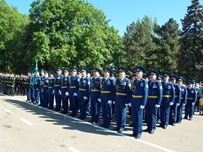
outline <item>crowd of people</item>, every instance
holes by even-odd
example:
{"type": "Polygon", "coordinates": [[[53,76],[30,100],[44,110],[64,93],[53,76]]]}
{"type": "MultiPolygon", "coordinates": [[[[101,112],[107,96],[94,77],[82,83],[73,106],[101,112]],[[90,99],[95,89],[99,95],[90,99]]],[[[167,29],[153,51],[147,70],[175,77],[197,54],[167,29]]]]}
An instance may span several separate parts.
{"type": "Polygon", "coordinates": [[[48,71],[43,69],[39,70],[29,71],[27,75],[22,75],[22,76],[4,73],[0,73],[1,92],[12,95],[16,92],[23,88],[23,94],[27,93],[27,101],[40,106],[62,112],[64,114],[69,113],[70,116],[74,117],[79,113],[80,120],[86,119],[87,111],[89,111],[91,115],[91,123],[95,124],[98,123],[100,112],[102,113],[102,124],[99,125],[108,129],[111,124],[112,114],[115,114],[116,126],[115,131],[121,133],[124,131],[126,124],[126,117],[128,108],[131,114],[133,131],[132,136],[138,139],[141,137],[143,131],[142,128],[143,121],[146,121],[147,127],[144,131],[148,132],[152,135],[155,131],[157,122],[165,130],[169,124],[173,126],[182,122],[182,118],[192,120],[195,111],[199,111],[199,115],[203,115],[203,105],[202,84],[192,80],[185,81],[183,77],[177,76],[165,71],[160,75],[154,68],[147,73],[143,66],[136,66],[134,72],[129,75],[129,71],[123,67],[119,67],[119,72],[118,77],[110,68],[106,67],[103,71],[98,68],[94,68],[92,77],[91,75],[91,71],[84,67],[80,71],[78,68],[74,67],[70,69],[66,68],[58,68],[56,72],[48,71]]]}

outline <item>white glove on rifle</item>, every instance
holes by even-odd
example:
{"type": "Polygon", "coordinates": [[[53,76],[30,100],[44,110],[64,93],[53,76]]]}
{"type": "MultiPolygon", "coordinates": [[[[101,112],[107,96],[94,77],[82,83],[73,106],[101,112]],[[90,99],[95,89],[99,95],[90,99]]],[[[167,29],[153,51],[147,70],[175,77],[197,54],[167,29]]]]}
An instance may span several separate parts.
{"type": "Polygon", "coordinates": [[[140,109],[144,109],[145,106],[144,105],[140,105],[140,109]]]}
{"type": "Polygon", "coordinates": [[[55,94],[55,90],[53,90],[52,94],[55,94]]]}
{"type": "Polygon", "coordinates": [[[112,101],[110,100],[108,100],[108,104],[112,104],[112,101]]]}
{"type": "Polygon", "coordinates": [[[158,108],[161,106],[157,104],[156,105],[155,103],[155,107],[158,108]]]}
{"type": "Polygon", "coordinates": [[[74,92],[73,96],[77,96],[79,94],[75,93],[74,92]]]}
{"type": "Polygon", "coordinates": [[[170,102],[169,105],[172,106],[173,104],[173,102],[170,102]]]}
{"type": "Polygon", "coordinates": [[[129,105],[129,107],[133,106],[130,104],[132,103],[127,104],[129,105]]]}
{"type": "Polygon", "coordinates": [[[85,100],[89,99],[85,96],[82,98],[85,100]]]}
{"type": "Polygon", "coordinates": [[[176,106],[179,106],[181,104],[177,103],[176,102],[176,106]]]}
{"type": "Polygon", "coordinates": [[[193,101],[192,103],[193,107],[195,104],[193,101]]]}
{"type": "Polygon", "coordinates": [[[69,94],[66,90],[65,95],[68,96],[69,96],[69,94]]]}
{"type": "Polygon", "coordinates": [[[98,101],[101,102],[101,99],[99,97],[98,101]]]}
{"type": "Polygon", "coordinates": [[[130,104],[125,104],[125,106],[128,106],[130,104]]]}
{"type": "Polygon", "coordinates": [[[59,89],[58,93],[59,91],[59,95],[61,95],[61,91],[59,89]]]}

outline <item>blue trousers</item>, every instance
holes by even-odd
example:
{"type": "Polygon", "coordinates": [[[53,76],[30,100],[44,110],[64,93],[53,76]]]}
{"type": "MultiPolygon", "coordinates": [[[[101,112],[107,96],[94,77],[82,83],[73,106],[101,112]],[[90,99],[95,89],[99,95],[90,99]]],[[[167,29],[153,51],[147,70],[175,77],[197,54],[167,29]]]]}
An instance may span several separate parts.
{"type": "Polygon", "coordinates": [[[149,131],[156,130],[157,116],[157,110],[159,109],[154,106],[146,106],[146,114],[147,128],[149,131]]]}
{"type": "Polygon", "coordinates": [[[49,103],[48,94],[48,89],[49,88],[45,87],[43,89],[43,96],[44,102],[43,107],[48,107],[48,101],[49,103]]]}
{"type": "Polygon", "coordinates": [[[84,101],[83,96],[79,97],[78,97],[80,112],[80,118],[85,119],[86,118],[87,104],[89,100],[90,99],[85,100],[84,101]]]}
{"type": "Polygon", "coordinates": [[[27,100],[31,100],[31,96],[30,89],[31,91],[29,84],[26,84],[26,88],[27,96],[27,100]]]}
{"type": "Polygon", "coordinates": [[[142,127],[143,113],[143,109],[141,109],[138,107],[131,107],[132,124],[133,126],[133,134],[136,135],[141,135],[142,133],[142,127]]]}
{"type": "Polygon", "coordinates": [[[126,124],[126,119],[127,105],[126,107],[124,102],[122,102],[116,101],[115,104],[116,120],[117,129],[124,129],[126,124]]]}
{"type": "Polygon", "coordinates": [[[194,104],[193,106],[191,102],[188,102],[185,107],[185,118],[187,118],[187,120],[189,115],[189,119],[191,119],[193,118],[194,104]]]}
{"type": "Polygon", "coordinates": [[[170,108],[170,124],[176,123],[177,119],[177,111],[178,105],[177,107],[175,102],[170,108]]]}
{"type": "Polygon", "coordinates": [[[35,88],[35,99],[36,103],[39,103],[40,99],[40,90],[36,90],[35,88]]]}
{"type": "Polygon", "coordinates": [[[180,123],[182,122],[182,120],[183,108],[183,104],[180,104],[177,109],[177,121],[175,122],[180,123]]]}
{"type": "Polygon", "coordinates": [[[62,104],[63,112],[66,112],[67,114],[68,110],[68,102],[69,96],[66,96],[65,94],[67,90],[67,88],[62,88],[62,95],[61,96],[62,100],[62,104]]]}
{"type": "Polygon", "coordinates": [[[70,94],[69,99],[70,97],[70,107],[72,111],[71,115],[74,116],[78,115],[77,114],[77,110],[79,109],[78,98],[77,96],[73,96],[73,94],[70,94]]]}
{"type": "Polygon", "coordinates": [[[161,126],[168,126],[169,122],[170,111],[170,107],[169,103],[162,103],[161,106],[161,110],[160,108],[161,112],[160,115],[161,113],[161,126]]]}
{"type": "Polygon", "coordinates": [[[53,91],[54,90],[50,89],[48,91],[48,97],[49,105],[49,109],[53,109],[54,99],[54,95],[53,93],[52,95],[53,91]]]}
{"type": "Polygon", "coordinates": [[[99,99],[95,99],[91,98],[91,118],[93,122],[97,123],[98,121],[100,111],[101,103],[97,100],[99,99]]]}
{"type": "Polygon", "coordinates": [[[43,107],[44,105],[44,96],[43,93],[44,95],[43,87],[44,86],[40,86],[40,103],[43,107]]]}
{"type": "Polygon", "coordinates": [[[55,99],[56,105],[55,110],[57,111],[61,110],[61,94],[60,96],[59,91],[60,87],[56,87],[55,90],[55,99]]]}
{"type": "Polygon", "coordinates": [[[110,124],[111,119],[112,115],[112,104],[108,104],[108,101],[104,100],[101,101],[102,110],[103,124],[105,124],[107,126],[111,125],[110,124]]]}

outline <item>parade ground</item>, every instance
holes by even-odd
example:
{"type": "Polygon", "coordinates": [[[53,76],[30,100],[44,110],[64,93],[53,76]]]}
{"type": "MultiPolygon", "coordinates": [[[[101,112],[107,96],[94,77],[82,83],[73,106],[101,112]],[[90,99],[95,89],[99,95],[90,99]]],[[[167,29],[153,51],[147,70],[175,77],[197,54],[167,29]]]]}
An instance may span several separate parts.
{"type": "MultiPolygon", "coordinates": [[[[203,152],[203,116],[199,116],[196,112],[192,121],[183,119],[182,123],[175,126],[168,126],[168,128],[164,129],[157,127],[156,132],[153,134],[143,132],[141,139],[136,139],[130,136],[132,133],[132,129],[129,125],[130,117],[128,114],[128,123],[125,131],[121,134],[112,130],[115,126],[115,122],[113,118],[111,127],[107,129],[99,126],[101,122],[95,125],[88,122],[90,120],[90,116],[83,121],[76,117],[72,117],[41,107],[25,102],[26,98],[25,96],[16,96],[12,97],[1,94],[0,95],[0,152],[67,152],[143,152],[148,152],[146,151],[155,152],[159,151],[172,152],[174,151],[179,152],[203,152]]],[[[146,129],[146,124],[143,124],[143,129],[146,129]]]]}

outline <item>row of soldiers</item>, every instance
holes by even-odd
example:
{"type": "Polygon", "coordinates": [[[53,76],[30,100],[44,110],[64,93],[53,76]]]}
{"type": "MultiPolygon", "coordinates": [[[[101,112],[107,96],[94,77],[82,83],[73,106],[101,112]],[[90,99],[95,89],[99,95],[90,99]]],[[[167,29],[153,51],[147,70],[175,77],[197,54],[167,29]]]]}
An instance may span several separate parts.
{"type": "Polygon", "coordinates": [[[162,77],[155,69],[150,70],[145,76],[146,71],[143,66],[136,66],[133,74],[131,78],[127,78],[128,70],[123,67],[119,67],[119,74],[117,79],[115,73],[110,68],[106,67],[103,72],[98,68],[94,68],[93,73],[93,77],[88,76],[91,72],[85,67],[81,69],[81,75],[77,75],[79,70],[75,67],[70,70],[71,73],[69,77],[69,68],[57,68],[56,75],[54,78],[55,73],[51,71],[51,72],[41,69],[41,77],[38,70],[28,72],[26,89],[27,87],[27,100],[39,105],[56,111],[60,111],[65,114],[70,110],[71,111],[70,115],[75,117],[79,110],[81,120],[86,119],[86,113],[90,108],[91,114],[91,121],[93,124],[98,123],[100,109],[102,109],[102,113],[103,123],[99,125],[108,129],[110,125],[112,117],[112,110],[115,110],[116,126],[115,131],[121,133],[124,131],[126,124],[126,113],[129,106],[131,111],[133,132],[132,136],[138,139],[142,134],[142,123],[143,119],[147,122],[147,127],[144,131],[148,132],[152,135],[156,129],[157,120],[160,120],[160,127],[166,129],[170,123],[174,127],[178,123],[182,122],[183,109],[185,109],[185,114],[184,118],[187,119],[192,120],[194,112],[194,106],[197,101],[197,91],[194,86],[194,82],[191,80],[187,81],[187,86],[183,85],[184,79],[183,77],[178,77],[166,71],[164,72],[162,77]],[[54,97],[55,99],[55,109],[54,106],[54,97]]]}

